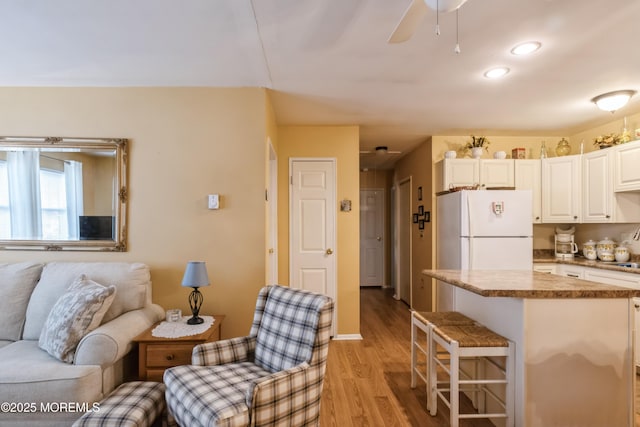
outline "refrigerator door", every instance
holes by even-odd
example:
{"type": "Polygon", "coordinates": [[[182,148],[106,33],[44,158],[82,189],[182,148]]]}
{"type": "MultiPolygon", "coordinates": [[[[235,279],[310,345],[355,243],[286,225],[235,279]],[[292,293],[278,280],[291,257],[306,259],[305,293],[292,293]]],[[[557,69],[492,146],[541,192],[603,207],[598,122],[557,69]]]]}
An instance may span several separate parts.
{"type": "Polygon", "coordinates": [[[525,237],[519,238],[515,237],[495,238],[477,237],[475,238],[465,238],[461,239],[462,247],[462,256],[461,269],[486,270],[531,270],[533,267],[533,245],[531,237],[525,237]]]}
{"type": "Polygon", "coordinates": [[[533,229],[531,221],[532,201],[532,190],[488,190],[486,191],[466,191],[460,206],[462,213],[461,236],[485,236],[489,237],[504,236],[533,236],[533,229]]]}

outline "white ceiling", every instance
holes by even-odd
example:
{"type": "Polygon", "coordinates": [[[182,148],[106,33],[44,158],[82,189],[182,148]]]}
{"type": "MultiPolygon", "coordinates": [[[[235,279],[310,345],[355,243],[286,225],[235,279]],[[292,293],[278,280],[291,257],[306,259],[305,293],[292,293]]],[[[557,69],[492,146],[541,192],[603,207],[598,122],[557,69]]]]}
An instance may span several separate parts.
{"type": "MultiPolygon", "coordinates": [[[[435,13],[431,10],[412,39],[402,44],[389,44],[385,42],[411,1],[401,0],[0,0],[0,86],[256,86],[274,89],[272,100],[279,124],[361,125],[361,150],[371,150],[379,144],[406,153],[430,135],[481,132],[495,134],[567,134],[612,120],[611,114],[599,111],[589,100],[600,93],[622,89],[640,90],[640,0],[468,0],[459,11],[461,54],[455,54],[455,13],[440,14],[441,36],[435,36],[435,13]],[[526,58],[513,57],[509,51],[516,43],[531,40],[541,41],[542,49],[526,58]],[[497,64],[511,68],[511,72],[501,81],[486,80],[482,73],[497,64]]],[[[640,94],[627,106],[614,114],[613,118],[640,111],[640,94]]]]}

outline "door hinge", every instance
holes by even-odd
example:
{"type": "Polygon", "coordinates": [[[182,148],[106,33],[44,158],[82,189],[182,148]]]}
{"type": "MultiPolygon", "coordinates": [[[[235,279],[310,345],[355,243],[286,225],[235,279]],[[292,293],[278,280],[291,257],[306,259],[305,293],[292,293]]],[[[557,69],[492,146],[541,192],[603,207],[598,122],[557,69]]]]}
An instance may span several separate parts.
{"type": "Polygon", "coordinates": [[[293,185],[293,176],[290,176],[290,185],[293,185]]]}

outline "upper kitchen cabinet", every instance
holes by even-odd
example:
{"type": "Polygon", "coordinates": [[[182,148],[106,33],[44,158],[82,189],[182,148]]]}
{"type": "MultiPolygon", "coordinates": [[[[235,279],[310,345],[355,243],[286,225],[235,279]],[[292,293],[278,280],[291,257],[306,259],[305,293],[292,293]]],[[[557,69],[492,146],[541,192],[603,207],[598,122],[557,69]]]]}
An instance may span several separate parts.
{"type": "Polygon", "coordinates": [[[640,141],[635,141],[613,147],[605,150],[610,150],[613,157],[613,162],[614,166],[613,171],[614,191],[618,192],[631,191],[640,191],[640,141]]]}
{"type": "Polygon", "coordinates": [[[542,223],[541,192],[541,161],[536,159],[524,160],[519,159],[515,161],[515,188],[518,190],[531,190],[533,198],[532,203],[532,223],[542,223]]]}
{"type": "Polygon", "coordinates": [[[511,159],[444,159],[436,163],[436,167],[437,179],[439,179],[438,191],[444,191],[448,190],[452,187],[478,185],[482,188],[503,187],[514,187],[514,161],[511,159]]]}
{"type": "Polygon", "coordinates": [[[549,223],[581,223],[581,193],[582,189],[581,180],[581,155],[558,157],[541,159],[541,166],[542,222],[549,223]]]}
{"type": "Polygon", "coordinates": [[[611,149],[604,149],[584,154],[582,164],[582,179],[583,183],[582,196],[583,200],[582,213],[582,223],[613,223],[636,222],[640,221],[640,192],[614,193],[614,174],[617,169],[615,165],[615,151],[611,149]]]}

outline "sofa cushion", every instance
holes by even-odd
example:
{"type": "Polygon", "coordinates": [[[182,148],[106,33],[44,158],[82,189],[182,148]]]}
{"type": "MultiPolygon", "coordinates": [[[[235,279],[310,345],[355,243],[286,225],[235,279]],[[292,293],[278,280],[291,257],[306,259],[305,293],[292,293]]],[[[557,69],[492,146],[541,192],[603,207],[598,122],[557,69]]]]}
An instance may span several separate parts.
{"type": "Polygon", "coordinates": [[[30,297],[42,271],[43,265],[38,263],[24,262],[25,263],[0,264],[0,326],[0,340],[10,340],[15,341],[20,339],[25,320],[25,315],[30,297]]]}
{"type": "Polygon", "coordinates": [[[147,266],[139,263],[95,262],[50,262],[44,267],[41,278],[34,290],[28,305],[23,337],[24,339],[38,340],[43,326],[51,309],[60,296],[64,294],[73,281],[84,273],[88,278],[103,285],[116,287],[116,295],[112,304],[103,318],[102,323],[107,322],[126,312],[144,307],[147,302],[147,288],[150,288],[150,274],[147,266]]]}
{"type": "Polygon", "coordinates": [[[99,365],[75,365],[65,364],[54,358],[38,347],[38,342],[34,340],[21,340],[0,348],[0,395],[4,401],[13,402],[36,402],[39,408],[40,402],[93,402],[102,399],[102,371],[99,365]]]}
{"type": "Polygon", "coordinates": [[[73,362],[76,348],[81,339],[87,334],[98,327],[105,313],[112,303],[115,296],[115,286],[107,287],[88,279],[83,274],[69,287],[68,291],[59,298],[50,312],[41,333],[38,346],[60,360],[69,363],[73,362]]]}

